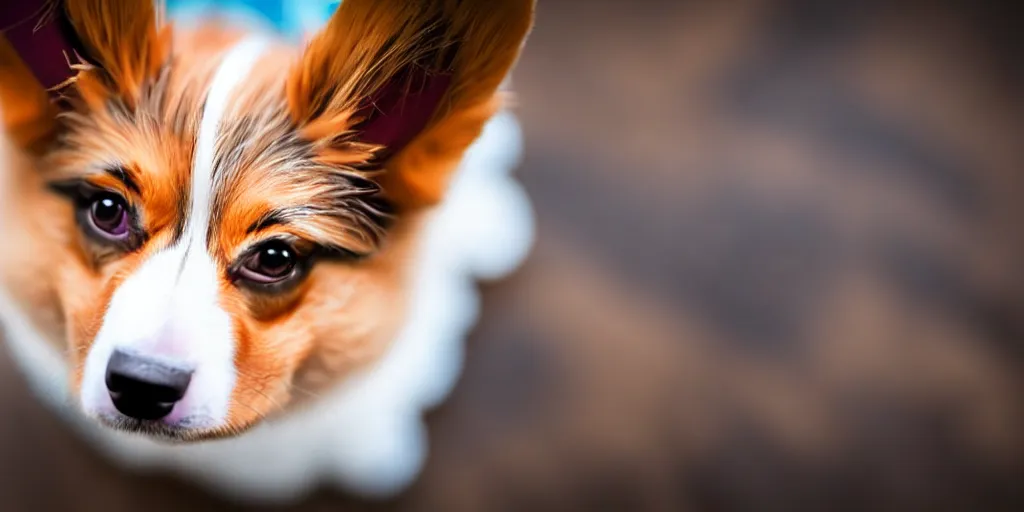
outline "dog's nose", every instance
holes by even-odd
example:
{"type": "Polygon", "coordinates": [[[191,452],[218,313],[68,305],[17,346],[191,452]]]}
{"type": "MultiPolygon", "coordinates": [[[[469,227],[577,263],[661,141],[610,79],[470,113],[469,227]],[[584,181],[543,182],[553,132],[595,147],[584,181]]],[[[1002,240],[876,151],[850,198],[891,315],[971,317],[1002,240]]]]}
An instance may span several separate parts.
{"type": "Polygon", "coordinates": [[[159,359],[117,349],[113,353],[108,362],[105,378],[106,385],[114,405],[123,415],[142,420],[155,420],[167,416],[173,408],[174,404],[184,396],[190,382],[193,371],[190,366],[165,359],[159,359]]]}

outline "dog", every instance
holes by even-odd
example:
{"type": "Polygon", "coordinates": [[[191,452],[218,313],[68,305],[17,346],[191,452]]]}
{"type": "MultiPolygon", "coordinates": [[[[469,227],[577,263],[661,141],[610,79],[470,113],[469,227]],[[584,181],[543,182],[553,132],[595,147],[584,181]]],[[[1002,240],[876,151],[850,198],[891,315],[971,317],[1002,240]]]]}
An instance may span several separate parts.
{"type": "Polygon", "coordinates": [[[529,248],[532,229],[528,199],[508,173],[517,163],[520,140],[515,118],[502,108],[502,88],[533,22],[533,0],[344,0],[321,31],[301,48],[217,22],[182,30],[164,22],[162,8],[146,1],[65,0],[45,14],[68,27],[67,78],[48,91],[43,76],[8,39],[0,38],[0,107],[4,124],[0,152],[0,311],[10,352],[36,392],[94,444],[129,467],[171,469],[235,498],[265,501],[293,500],[322,482],[369,496],[394,495],[416,478],[426,453],[421,413],[444,399],[459,372],[463,337],[477,315],[474,279],[499,278],[517,267],[529,248]]]}

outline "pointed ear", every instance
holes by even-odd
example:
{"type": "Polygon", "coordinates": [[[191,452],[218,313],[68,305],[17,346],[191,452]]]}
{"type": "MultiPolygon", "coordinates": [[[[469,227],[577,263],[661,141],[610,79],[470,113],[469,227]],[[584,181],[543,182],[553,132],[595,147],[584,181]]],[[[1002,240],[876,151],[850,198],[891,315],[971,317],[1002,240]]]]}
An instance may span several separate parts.
{"type": "Polygon", "coordinates": [[[313,142],[322,160],[359,169],[383,170],[377,177],[387,196],[400,208],[413,208],[437,203],[442,198],[450,176],[463,154],[499,106],[496,92],[515,61],[532,22],[534,0],[345,0],[320,34],[311,41],[288,79],[288,101],[291,115],[305,137],[313,142]]]}
{"type": "Polygon", "coordinates": [[[163,13],[153,0],[65,0],[65,7],[68,20],[78,38],[87,65],[81,66],[75,81],[78,90],[90,105],[105,93],[116,95],[130,107],[134,107],[145,82],[156,76],[170,56],[171,28],[163,23],[163,13]]]}
{"type": "Polygon", "coordinates": [[[24,0],[17,2],[0,2],[0,94],[0,109],[3,113],[3,131],[10,140],[23,149],[42,150],[52,131],[56,112],[45,89],[65,81],[73,72],[68,66],[65,54],[72,52],[69,35],[72,31],[65,19],[59,2],[52,0],[24,0]]]}
{"type": "Polygon", "coordinates": [[[0,22],[5,28],[0,38],[0,109],[3,113],[3,130],[19,147],[39,149],[51,134],[55,125],[54,118],[58,111],[47,92],[65,85],[75,84],[62,91],[81,97],[91,108],[99,108],[112,96],[117,96],[130,107],[134,106],[144,81],[157,73],[169,56],[170,30],[158,28],[161,14],[151,0],[64,0],[23,0],[6,4],[0,11],[0,22]]]}
{"type": "Polygon", "coordinates": [[[27,150],[37,149],[52,131],[55,112],[43,87],[19,56],[15,48],[4,36],[0,34],[0,113],[2,113],[3,132],[17,146],[27,150]]]}

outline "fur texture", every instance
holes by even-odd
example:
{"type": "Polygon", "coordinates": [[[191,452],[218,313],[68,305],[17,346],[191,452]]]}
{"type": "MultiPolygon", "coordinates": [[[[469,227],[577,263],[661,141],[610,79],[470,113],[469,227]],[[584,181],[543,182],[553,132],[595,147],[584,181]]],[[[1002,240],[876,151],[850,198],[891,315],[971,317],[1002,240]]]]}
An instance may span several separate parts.
{"type": "Polygon", "coordinates": [[[357,372],[338,387],[314,397],[309,406],[267,421],[240,437],[193,445],[168,445],[103,428],[83,417],[73,405],[66,378],[66,361],[14,302],[0,289],[0,317],[7,329],[8,346],[36,392],[114,459],[132,468],[171,471],[222,494],[248,502],[289,502],[300,498],[318,485],[331,485],[371,497],[389,496],[404,489],[418,474],[427,451],[422,412],[445,399],[461,370],[464,336],[476,319],[478,299],[474,279],[497,279],[512,271],[524,259],[534,234],[528,199],[510,175],[522,150],[515,116],[505,111],[494,118],[470,150],[453,179],[447,200],[427,220],[422,240],[415,252],[415,267],[411,275],[409,310],[397,337],[378,362],[357,372]]]}
{"type": "MultiPolygon", "coordinates": [[[[474,263],[439,268],[423,262],[446,250],[432,242],[437,208],[444,210],[454,170],[501,102],[497,90],[515,60],[532,19],[532,1],[434,0],[346,0],[321,33],[300,51],[274,41],[253,43],[237,31],[215,24],[178,32],[162,22],[162,13],[149,2],[66,1],[67,13],[85,52],[72,66],[77,73],[59,89],[60,99],[52,105],[13,52],[0,42],[0,96],[6,132],[0,226],[12,249],[0,255],[0,279],[13,320],[38,347],[17,349],[19,354],[55,350],[67,371],[66,390],[79,411],[109,428],[141,434],[161,442],[235,437],[273,417],[292,418],[299,402],[317,403],[386,366],[396,341],[412,335],[422,281],[434,272],[465,285],[474,263]],[[102,374],[113,349],[129,349],[153,356],[177,358],[195,368],[192,385],[167,417],[149,422],[126,417],[110,403],[102,374]],[[254,270],[268,245],[284,246],[292,261],[284,273],[269,280],[254,270]],[[96,205],[113,197],[125,214],[116,238],[97,225],[96,205]],[[382,122],[398,129],[379,130],[382,122]]],[[[380,420],[409,433],[426,401],[396,398],[371,385],[377,391],[340,395],[329,402],[368,401],[361,409],[381,407],[380,420]],[[405,405],[373,404],[378,398],[405,405]]],[[[419,394],[412,386],[393,390],[396,397],[419,394]]],[[[179,446],[165,449],[184,454],[194,449],[179,446]]],[[[460,302],[471,292],[447,295],[460,302]]],[[[518,243],[505,253],[522,252],[518,243]]]]}

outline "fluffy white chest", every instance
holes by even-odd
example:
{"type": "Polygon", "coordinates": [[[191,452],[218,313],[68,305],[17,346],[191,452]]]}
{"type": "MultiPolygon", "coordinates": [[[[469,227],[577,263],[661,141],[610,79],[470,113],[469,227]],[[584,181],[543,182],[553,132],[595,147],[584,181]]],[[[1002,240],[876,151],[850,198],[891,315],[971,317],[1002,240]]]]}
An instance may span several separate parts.
{"type": "Polygon", "coordinates": [[[465,334],[477,318],[478,300],[475,280],[498,278],[514,269],[526,255],[532,240],[532,216],[526,195],[509,174],[519,159],[521,143],[518,123],[508,112],[497,115],[467,154],[444,204],[434,212],[419,246],[409,316],[389,352],[374,366],[355,376],[305,409],[263,424],[237,438],[191,445],[170,446],[107,430],[85,419],[69,401],[64,360],[39,335],[1,288],[0,293],[0,318],[6,328],[9,349],[38,395],[57,408],[71,424],[111,457],[131,467],[170,470],[235,498],[260,501],[285,501],[297,498],[317,484],[334,484],[357,493],[380,496],[399,492],[417,476],[426,452],[422,413],[445,398],[460,372],[465,334]]]}

